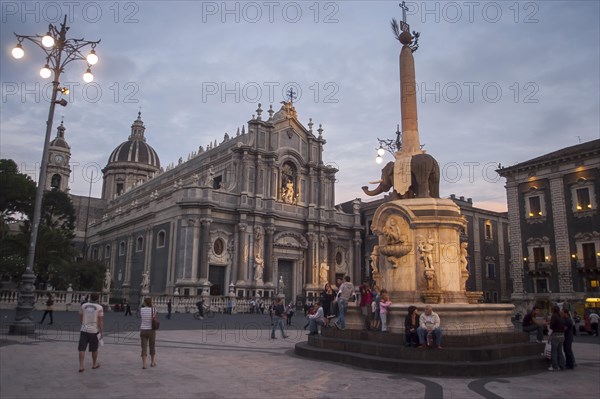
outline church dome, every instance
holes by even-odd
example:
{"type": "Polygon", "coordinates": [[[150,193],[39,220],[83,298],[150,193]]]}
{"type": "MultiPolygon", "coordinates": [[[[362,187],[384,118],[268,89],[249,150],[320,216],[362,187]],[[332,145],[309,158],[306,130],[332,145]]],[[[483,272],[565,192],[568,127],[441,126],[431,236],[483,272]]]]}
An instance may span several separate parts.
{"type": "Polygon", "coordinates": [[[145,128],[139,112],[137,117],[132,126],[131,134],[127,140],[116,147],[109,156],[108,165],[106,166],[117,163],[134,163],[146,165],[160,170],[160,160],[155,150],[148,144],[146,142],[144,135],[145,128]]]}

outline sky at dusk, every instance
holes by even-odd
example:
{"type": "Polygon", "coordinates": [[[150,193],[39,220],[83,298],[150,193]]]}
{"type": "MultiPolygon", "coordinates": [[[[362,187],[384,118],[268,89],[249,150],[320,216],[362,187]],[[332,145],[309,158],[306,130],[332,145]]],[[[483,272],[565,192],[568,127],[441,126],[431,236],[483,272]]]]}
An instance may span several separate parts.
{"type": "MultiPolygon", "coordinates": [[[[91,84],[83,84],[84,62],[69,63],[60,82],[71,89],[67,107],[56,107],[52,137],[62,117],[71,149],[71,194],[88,195],[90,173],[95,172],[92,195],[99,198],[102,185],[97,176],[112,150],[127,138],[140,108],[147,141],[158,153],[163,168],[216,141],[221,142],[226,132],[231,136],[251,119],[260,102],[265,113],[271,103],[276,111],[290,86],[298,95],[295,105],[300,121],[306,126],[310,118],[324,129],[324,162],[337,167],[336,203],[366,197],[359,187],[379,178],[381,166],[375,163],[377,139],[393,139],[401,119],[398,58],[401,46],[390,30],[390,20],[403,18],[398,1],[272,1],[242,2],[228,1],[19,2],[1,1],[1,50],[0,157],[14,159],[22,171],[37,179],[51,91],[51,81],[40,78],[38,72],[45,62],[42,50],[24,41],[25,57],[17,61],[9,54],[16,43],[14,32],[23,35],[45,34],[49,23],[59,25],[67,13],[70,38],[102,41],[95,50],[101,60],[92,69],[96,80],[91,84]]],[[[449,2],[420,1],[407,3],[407,23],[421,34],[415,59],[420,140],[426,151],[438,160],[442,173],[439,194],[470,197],[478,208],[506,211],[505,181],[494,172],[498,165],[509,166],[565,147],[600,138],[600,1],[495,1],[449,2]]]]}

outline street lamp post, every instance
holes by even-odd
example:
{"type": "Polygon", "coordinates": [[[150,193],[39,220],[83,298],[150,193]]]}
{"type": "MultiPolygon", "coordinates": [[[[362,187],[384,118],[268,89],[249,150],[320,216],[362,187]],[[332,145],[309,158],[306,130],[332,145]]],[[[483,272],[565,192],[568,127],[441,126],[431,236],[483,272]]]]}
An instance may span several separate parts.
{"type": "Polygon", "coordinates": [[[26,40],[33,43],[43,50],[46,55],[46,64],[40,71],[41,78],[49,78],[53,73],[52,93],[46,128],[40,171],[35,198],[33,218],[31,222],[31,234],[26,263],[26,268],[21,280],[20,290],[15,319],[9,327],[9,334],[32,334],[36,329],[31,315],[35,301],[34,284],[35,276],[33,272],[37,240],[41,215],[41,207],[47,179],[48,149],[50,142],[55,107],[57,103],[65,107],[67,103],[65,99],[57,100],[58,92],[67,93],[66,89],[59,88],[60,76],[66,65],[75,60],[86,60],[87,68],[83,78],[86,83],[92,82],[93,78],[90,67],[98,62],[98,58],[95,52],[95,47],[100,41],[87,41],[83,39],[67,39],[66,35],[69,28],[66,25],[67,18],[66,14],[59,31],[50,23],[47,35],[26,36],[15,34],[18,42],[11,54],[18,60],[25,55],[22,42],[26,40]],[[80,52],[87,46],[91,46],[91,51],[86,57],[80,52]]]}

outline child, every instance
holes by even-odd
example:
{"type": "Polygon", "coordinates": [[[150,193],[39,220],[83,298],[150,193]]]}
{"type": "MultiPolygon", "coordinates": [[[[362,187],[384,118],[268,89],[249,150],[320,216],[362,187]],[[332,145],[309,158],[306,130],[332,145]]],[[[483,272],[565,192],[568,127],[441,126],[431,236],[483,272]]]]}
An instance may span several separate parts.
{"type": "Polygon", "coordinates": [[[315,305],[308,304],[309,308],[308,310],[308,314],[306,315],[307,319],[307,323],[306,324],[304,327],[304,329],[307,329],[309,326],[309,322],[310,316],[315,314],[316,310],[314,306],[315,305]]]}
{"type": "Polygon", "coordinates": [[[383,332],[387,332],[387,319],[388,309],[392,304],[392,303],[389,299],[387,292],[383,293],[382,292],[380,303],[380,309],[381,327],[381,331],[383,332]]]}

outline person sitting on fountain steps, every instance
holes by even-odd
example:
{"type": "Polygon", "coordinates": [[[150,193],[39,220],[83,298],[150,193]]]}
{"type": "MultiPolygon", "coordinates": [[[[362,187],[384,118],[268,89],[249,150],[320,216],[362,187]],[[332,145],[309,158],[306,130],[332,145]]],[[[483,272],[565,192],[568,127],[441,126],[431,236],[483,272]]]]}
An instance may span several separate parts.
{"type": "Polygon", "coordinates": [[[417,328],[417,332],[419,339],[419,348],[423,349],[427,347],[432,347],[435,345],[436,348],[441,349],[442,330],[440,326],[440,319],[437,313],[433,312],[431,305],[425,305],[424,312],[420,317],[419,322],[419,327],[417,328]]]}
{"type": "Polygon", "coordinates": [[[539,343],[541,343],[543,339],[543,333],[546,322],[543,320],[539,319],[540,312],[540,308],[538,306],[534,306],[530,312],[523,318],[522,324],[522,328],[523,332],[529,333],[535,331],[537,332],[536,341],[539,343]]]}

